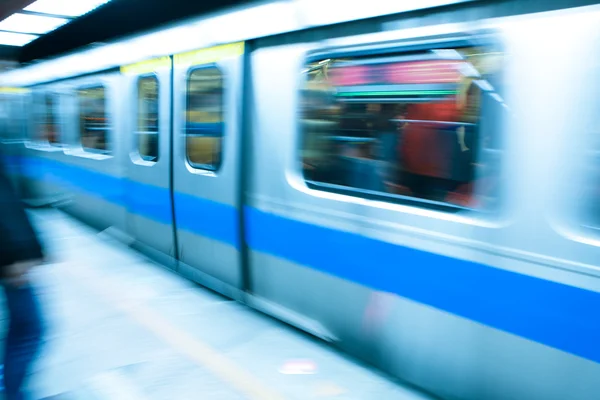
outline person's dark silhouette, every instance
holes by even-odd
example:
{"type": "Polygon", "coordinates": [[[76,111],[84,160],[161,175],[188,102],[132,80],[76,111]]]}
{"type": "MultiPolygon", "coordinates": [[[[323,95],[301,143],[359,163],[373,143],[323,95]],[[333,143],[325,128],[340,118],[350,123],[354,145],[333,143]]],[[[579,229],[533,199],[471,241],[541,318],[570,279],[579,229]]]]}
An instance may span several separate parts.
{"type": "Polygon", "coordinates": [[[34,265],[39,264],[44,257],[42,247],[24,209],[5,172],[0,158],[0,272],[6,296],[6,302],[10,320],[5,344],[4,365],[4,381],[6,400],[19,400],[26,399],[23,387],[31,365],[37,356],[40,348],[42,333],[42,321],[40,309],[34,287],[29,280],[29,271],[34,265]]]}

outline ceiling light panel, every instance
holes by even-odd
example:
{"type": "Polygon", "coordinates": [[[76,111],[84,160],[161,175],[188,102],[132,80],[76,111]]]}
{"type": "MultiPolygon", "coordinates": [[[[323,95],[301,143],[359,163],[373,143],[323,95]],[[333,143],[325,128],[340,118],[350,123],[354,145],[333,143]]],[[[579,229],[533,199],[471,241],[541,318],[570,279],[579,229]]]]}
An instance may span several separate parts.
{"type": "Polygon", "coordinates": [[[0,45],[17,46],[23,46],[36,39],[39,36],[26,34],[7,32],[0,32],[0,45]]]}
{"type": "Polygon", "coordinates": [[[56,29],[69,21],[69,19],[24,14],[16,13],[1,21],[0,22],[0,30],[5,31],[36,34],[44,34],[56,29]]]}
{"type": "Polygon", "coordinates": [[[57,15],[69,17],[78,17],[87,13],[110,1],[111,0],[38,0],[25,8],[23,10],[34,12],[57,15]]]}

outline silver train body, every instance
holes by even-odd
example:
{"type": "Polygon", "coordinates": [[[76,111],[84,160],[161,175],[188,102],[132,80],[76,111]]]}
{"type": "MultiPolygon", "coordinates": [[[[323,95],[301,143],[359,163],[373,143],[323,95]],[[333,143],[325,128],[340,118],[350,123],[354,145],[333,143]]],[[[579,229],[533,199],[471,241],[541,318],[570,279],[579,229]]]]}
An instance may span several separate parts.
{"type": "Polygon", "coordinates": [[[600,8],[589,4],[572,8],[565,2],[470,2],[373,16],[374,4],[348,5],[347,13],[323,11],[299,14],[299,2],[271,3],[232,11],[34,65],[0,77],[1,85],[26,88],[28,92],[4,91],[4,110],[13,125],[24,119],[27,127],[7,130],[2,144],[9,167],[28,197],[58,202],[67,212],[100,229],[111,229],[132,245],[186,277],[316,335],[392,375],[445,399],[597,399],[600,392],[600,239],[586,210],[585,188],[596,183],[593,152],[598,121],[600,8]],[[499,206],[487,213],[469,209],[449,210],[418,203],[396,202],[306,184],[298,158],[302,132],[299,113],[306,60],[366,54],[404,53],[470,37],[484,37],[502,45],[505,113],[502,118],[499,206]],[[195,67],[217,66],[223,76],[223,134],[220,166],[212,170],[195,168],[186,155],[185,117],[187,77],[195,67]],[[87,152],[81,146],[77,91],[102,84],[105,90],[110,152],[87,152]],[[137,84],[142,76],[155,76],[158,82],[158,160],[149,162],[135,151],[137,84]],[[53,93],[57,100],[61,146],[32,140],[37,93],[53,93]],[[161,56],[155,62],[134,64],[152,56],[161,56]],[[327,21],[340,15],[353,15],[347,20],[327,21]]]}

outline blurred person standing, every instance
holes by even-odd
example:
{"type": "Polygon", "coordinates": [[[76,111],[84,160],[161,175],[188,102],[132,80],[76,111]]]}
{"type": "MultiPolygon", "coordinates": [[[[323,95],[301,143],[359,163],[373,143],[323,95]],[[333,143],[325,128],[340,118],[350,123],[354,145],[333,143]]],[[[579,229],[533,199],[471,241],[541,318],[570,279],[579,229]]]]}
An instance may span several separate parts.
{"type": "Polygon", "coordinates": [[[1,158],[0,161],[0,278],[5,292],[9,323],[5,342],[4,365],[4,392],[7,400],[20,400],[27,399],[24,389],[24,384],[31,367],[39,352],[42,335],[42,323],[41,312],[35,290],[28,278],[29,271],[34,266],[41,263],[43,256],[43,249],[23,207],[7,176],[1,158]]]}

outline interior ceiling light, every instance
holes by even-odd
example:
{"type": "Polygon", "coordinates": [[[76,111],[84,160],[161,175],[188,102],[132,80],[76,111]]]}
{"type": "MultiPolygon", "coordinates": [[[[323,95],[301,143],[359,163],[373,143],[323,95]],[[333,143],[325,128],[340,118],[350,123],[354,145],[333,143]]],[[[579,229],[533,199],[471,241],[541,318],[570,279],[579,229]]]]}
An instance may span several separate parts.
{"type": "Polygon", "coordinates": [[[9,32],[0,32],[0,45],[15,46],[23,46],[36,39],[38,36],[34,35],[17,33],[9,32]]]}
{"type": "Polygon", "coordinates": [[[1,21],[0,22],[0,30],[21,33],[40,34],[44,34],[56,29],[61,26],[70,21],[69,19],[26,14],[16,13],[1,21]]]}
{"type": "Polygon", "coordinates": [[[27,11],[69,17],[79,17],[95,9],[104,4],[108,3],[111,0],[38,0],[23,9],[27,11]]]}

